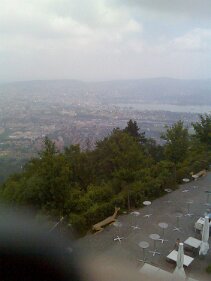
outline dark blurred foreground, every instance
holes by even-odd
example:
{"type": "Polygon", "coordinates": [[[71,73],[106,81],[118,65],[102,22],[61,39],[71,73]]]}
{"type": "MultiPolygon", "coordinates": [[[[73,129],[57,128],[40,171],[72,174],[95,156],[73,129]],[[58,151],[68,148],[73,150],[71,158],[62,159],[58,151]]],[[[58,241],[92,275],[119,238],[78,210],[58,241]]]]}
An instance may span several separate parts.
{"type": "MultiPolygon", "coordinates": [[[[128,265],[120,263],[115,263],[111,266],[106,265],[104,261],[99,259],[88,259],[81,256],[73,250],[74,246],[72,242],[59,232],[55,228],[53,232],[48,224],[36,223],[30,210],[19,211],[0,206],[0,281],[64,281],[95,281],[113,280],[130,281],[143,280],[137,272],[133,272],[128,265]]],[[[110,260],[109,255],[105,260],[110,260]]]]}
{"type": "Polygon", "coordinates": [[[1,206],[0,209],[0,280],[7,281],[41,280],[46,281],[55,280],[59,281],[72,280],[79,280],[77,265],[76,261],[73,258],[73,254],[70,250],[72,243],[55,231],[50,232],[47,226],[35,223],[29,216],[17,211],[11,210],[1,206]]]}

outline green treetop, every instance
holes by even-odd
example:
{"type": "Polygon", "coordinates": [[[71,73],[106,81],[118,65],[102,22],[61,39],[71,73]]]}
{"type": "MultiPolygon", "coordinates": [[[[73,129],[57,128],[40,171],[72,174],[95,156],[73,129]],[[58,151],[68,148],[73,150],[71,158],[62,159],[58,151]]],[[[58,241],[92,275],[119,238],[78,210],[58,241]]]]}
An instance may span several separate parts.
{"type": "Polygon", "coordinates": [[[146,139],[145,136],[145,132],[140,133],[139,131],[140,129],[137,124],[137,122],[130,119],[127,124],[127,125],[123,131],[124,132],[135,138],[135,139],[139,141],[137,142],[145,143],[146,139]]]}
{"type": "Polygon", "coordinates": [[[198,140],[202,143],[207,145],[211,145],[211,114],[206,114],[203,116],[204,115],[200,115],[200,122],[197,122],[192,124],[194,128],[195,132],[195,135],[198,140]]]}
{"type": "Polygon", "coordinates": [[[189,138],[188,129],[184,127],[182,120],[177,122],[170,127],[167,127],[166,133],[163,134],[162,137],[166,142],[165,146],[164,151],[166,158],[176,164],[183,161],[185,158],[187,154],[189,143],[189,138]]]}

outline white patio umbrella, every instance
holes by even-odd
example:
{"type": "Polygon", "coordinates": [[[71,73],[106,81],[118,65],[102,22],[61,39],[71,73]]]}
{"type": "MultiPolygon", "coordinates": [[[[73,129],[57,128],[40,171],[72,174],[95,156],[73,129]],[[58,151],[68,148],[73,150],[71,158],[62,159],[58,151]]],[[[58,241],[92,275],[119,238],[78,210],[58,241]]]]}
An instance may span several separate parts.
{"type": "Polygon", "coordinates": [[[209,235],[209,217],[207,216],[205,216],[205,219],[202,232],[202,241],[200,246],[199,255],[206,255],[209,249],[209,243],[208,245],[209,235]]]}
{"type": "Polygon", "coordinates": [[[179,247],[177,257],[177,262],[176,262],[177,264],[175,269],[173,273],[173,278],[171,279],[175,281],[179,280],[177,281],[182,281],[186,279],[186,276],[183,265],[184,263],[184,250],[183,243],[179,243],[179,247]]]}

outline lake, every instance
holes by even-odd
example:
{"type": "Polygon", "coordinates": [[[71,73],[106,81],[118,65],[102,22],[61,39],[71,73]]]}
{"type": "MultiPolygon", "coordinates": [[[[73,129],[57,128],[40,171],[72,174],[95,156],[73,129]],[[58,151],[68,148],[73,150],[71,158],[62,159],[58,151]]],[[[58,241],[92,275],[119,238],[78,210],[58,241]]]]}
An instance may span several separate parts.
{"type": "Polygon", "coordinates": [[[122,108],[131,108],[137,110],[144,111],[148,110],[149,111],[165,111],[176,112],[193,113],[197,113],[202,114],[207,113],[211,114],[211,106],[205,106],[183,105],[163,104],[158,104],[138,103],[128,103],[130,104],[122,103],[115,104],[122,108]]]}

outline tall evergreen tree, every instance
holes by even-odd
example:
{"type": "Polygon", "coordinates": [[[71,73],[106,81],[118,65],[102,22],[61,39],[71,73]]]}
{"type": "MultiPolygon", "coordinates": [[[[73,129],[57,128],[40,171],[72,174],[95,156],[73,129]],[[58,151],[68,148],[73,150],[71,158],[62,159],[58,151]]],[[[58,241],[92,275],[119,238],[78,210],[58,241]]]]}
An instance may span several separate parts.
{"type": "Polygon", "coordinates": [[[137,122],[132,120],[133,119],[130,119],[127,124],[127,125],[123,131],[124,132],[135,138],[138,142],[143,143],[147,142],[146,141],[145,132],[139,133],[140,129],[137,124],[137,122]]]}

